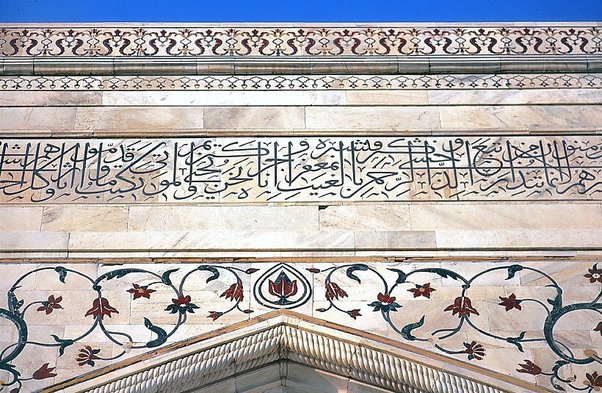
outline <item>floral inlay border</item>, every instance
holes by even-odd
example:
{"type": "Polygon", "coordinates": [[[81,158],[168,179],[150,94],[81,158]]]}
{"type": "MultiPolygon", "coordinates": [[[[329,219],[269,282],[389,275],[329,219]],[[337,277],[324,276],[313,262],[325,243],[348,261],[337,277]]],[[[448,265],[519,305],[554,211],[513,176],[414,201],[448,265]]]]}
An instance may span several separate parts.
{"type": "Polygon", "coordinates": [[[561,26],[539,27],[529,26],[495,27],[488,26],[472,27],[458,25],[432,28],[419,28],[406,26],[358,27],[347,26],[335,27],[324,26],[286,27],[243,27],[239,26],[223,27],[82,27],[70,28],[46,27],[40,28],[4,27],[0,29],[0,54],[7,57],[18,56],[52,57],[61,56],[93,57],[104,56],[132,57],[165,56],[193,57],[208,56],[360,56],[497,55],[522,55],[596,54],[602,52],[602,29],[596,26],[561,26]]]}
{"type": "Polygon", "coordinates": [[[570,389],[592,392],[602,387],[602,375],[595,348],[579,353],[571,347],[571,342],[560,336],[555,328],[560,321],[568,316],[575,325],[602,335],[602,269],[595,263],[580,274],[583,286],[597,286],[598,295],[588,301],[567,301],[564,290],[555,278],[541,269],[527,264],[502,264],[467,274],[451,268],[410,266],[370,263],[297,265],[287,263],[267,264],[259,263],[246,265],[202,264],[179,268],[153,269],[135,267],[111,268],[94,278],[77,268],[61,266],[44,266],[31,270],[17,279],[7,292],[8,308],[0,308],[0,318],[18,330],[17,340],[0,351],[0,384],[11,393],[29,391],[28,381],[60,377],[60,369],[54,364],[40,359],[31,371],[15,366],[26,348],[41,347],[56,348],[60,359],[68,351],[75,355],[71,361],[84,372],[90,367],[119,359],[132,351],[142,351],[161,346],[200,312],[201,305],[209,307],[202,317],[211,323],[222,320],[231,314],[241,316],[274,309],[312,309],[325,320],[342,313],[349,321],[379,318],[375,321],[391,328],[397,338],[419,344],[428,344],[445,354],[476,363],[487,358],[494,342],[513,348],[519,354],[532,345],[545,345],[557,359],[549,369],[528,358],[516,362],[516,372],[525,374],[548,377],[550,386],[559,391],[570,389]],[[53,277],[62,286],[79,279],[94,296],[88,309],[80,311],[84,320],[91,323],[87,330],[75,336],[49,334],[44,341],[30,336],[31,316],[42,318],[66,312],[64,297],[59,289],[38,300],[26,300],[22,294],[28,280],[36,277],[53,277]],[[504,280],[515,280],[519,274],[529,274],[532,280],[540,280],[541,293],[529,297],[503,293],[488,302],[496,306],[494,311],[484,309],[483,302],[475,301],[472,291],[484,287],[492,274],[505,276],[504,280]],[[109,322],[121,312],[113,297],[117,293],[127,294],[131,302],[150,301],[154,311],[142,318],[141,326],[150,332],[151,339],[141,341],[128,332],[120,330],[109,322]],[[546,312],[538,331],[518,330],[516,334],[501,335],[483,326],[474,318],[495,311],[510,321],[535,308],[540,308],[546,312]],[[406,312],[411,302],[422,299],[430,300],[435,293],[452,289],[456,294],[435,314],[449,317],[452,323],[444,328],[429,315],[406,312]],[[87,340],[93,334],[103,334],[107,342],[115,344],[120,351],[109,353],[87,340]],[[595,313],[600,321],[592,326],[582,326],[579,322],[582,312],[595,313]],[[197,291],[219,282],[221,290],[212,290],[216,299],[206,298],[197,291]],[[162,314],[174,316],[175,324],[157,322],[162,314]],[[464,338],[479,335],[482,339],[464,338]]]}
{"type": "MultiPolygon", "coordinates": [[[[544,371],[536,364],[527,359],[519,367],[518,372],[536,375],[549,375],[551,385],[556,389],[564,391],[563,383],[576,390],[598,390],[602,385],[602,378],[595,370],[592,374],[586,373],[587,380],[580,387],[574,384],[576,377],[561,377],[559,371],[568,364],[591,364],[596,360],[591,356],[580,357],[575,355],[571,349],[554,335],[554,327],[562,317],[570,313],[582,310],[593,310],[602,316],[602,291],[590,302],[563,305],[563,290],[552,277],[540,270],[516,264],[491,268],[478,273],[469,278],[449,269],[435,268],[416,269],[409,272],[394,268],[388,269],[399,275],[393,283],[389,281],[373,268],[365,264],[351,264],[321,270],[312,268],[312,273],[327,273],[326,282],[326,297],[330,306],[316,310],[323,313],[331,309],[348,314],[353,319],[361,316],[358,309],[347,310],[337,306],[336,301],[349,295],[332,278],[332,274],[339,270],[344,270],[347,276],[361,285],[361,281],[356,273],[363,271],[373,273],[382,281],[383,291],[378,293],[377,299],[369,304],[375,312],[379,312],[386,323],[406,340],[432,342],[434,337],[443,340],[454,336],[466,325],[485,336],[512,344],[521,352],[524,352],[523,345],[529,342],[545,342],[558,358],[552,370],[544,371]],[[519,298],[513,293],[508,296],[499,296],[500,304],[507,312],[514,310],[521,311],[524,303],[532,302],[544,308],[547,314],[540,337],[527,337],[527,332],[523,331],[515,336],[503,337],[484,330],[471,320],[471,315],[479,315],[479,311],[473,306],[469,296],[471,284],[480,277],[494,271],[502,271],[507,273],[507,279],[511,279],[521,270],[529,270],[539,274],[549,282],[546,287],[554,288],[556,293],[554,297],[546,299],[547,304],[535,298],[519,298]],[[415,332],[423,328],[426,322],[424,314],[418,321],[400,327],[391,319],[392,313],[402,308],[393,293],[398,287],[406,285],[415,298],[420,297],[430,298],[435,289],[430,282],[418,283],[412,281],[412,276],[419,273],[425,273],[457,281],[461,286],[461,293],[443,310],[459,318],[456,327],[432,330],[428,329],[420,335],[415,332]]],[[[438,344],[434,347],[447,354],[454,355],[465,355],[468,360],[481,360],[486,354],[486,347],[475,341],[463,343],[464,348],[453,348],[438,344]]],[[[591,283],[602,283],[602,270],[595,263],[584,276],[591,283]]],[[[602,319],[592,330],[602,333],[602,319]]]]}

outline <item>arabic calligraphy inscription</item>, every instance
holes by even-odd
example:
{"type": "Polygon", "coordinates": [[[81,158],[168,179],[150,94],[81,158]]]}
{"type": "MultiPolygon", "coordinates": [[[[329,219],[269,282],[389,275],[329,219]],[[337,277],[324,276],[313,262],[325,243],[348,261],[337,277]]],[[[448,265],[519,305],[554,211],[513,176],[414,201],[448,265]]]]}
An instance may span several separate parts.
{"type": "Polygon", "coordinates": [[[39,140],[5,139],[0,142],[0,202],[27,202],[86,203],[188,202],[201,203],[234,202],[322,202],[346,200],[362,201],[449,200],[557,200],[562,199],[599,200],[602,195],[602,138],[598,136],[522,137],[471,136],[467,137],[384,137],[332,138],[328,137],[288,138],[126,139],[53,139],[39,140]]]}

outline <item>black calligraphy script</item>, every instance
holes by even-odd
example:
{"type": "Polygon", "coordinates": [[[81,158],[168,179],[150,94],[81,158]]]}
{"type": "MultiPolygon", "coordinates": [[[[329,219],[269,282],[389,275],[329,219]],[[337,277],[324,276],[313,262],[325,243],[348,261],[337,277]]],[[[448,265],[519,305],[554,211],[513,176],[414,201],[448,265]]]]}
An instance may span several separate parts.
{"type": "Polygon", "coordinates": [[[600,200],[602,193],[602,137],[581,136],[517,136],[507,137],[477,136],[455,137],[283,137],[241,138],[87,139],[6,139],[0,140],[0,202],[36,203],[43,202],[69,203],[204,202],[290,202],[448,200],[600,200]]]}

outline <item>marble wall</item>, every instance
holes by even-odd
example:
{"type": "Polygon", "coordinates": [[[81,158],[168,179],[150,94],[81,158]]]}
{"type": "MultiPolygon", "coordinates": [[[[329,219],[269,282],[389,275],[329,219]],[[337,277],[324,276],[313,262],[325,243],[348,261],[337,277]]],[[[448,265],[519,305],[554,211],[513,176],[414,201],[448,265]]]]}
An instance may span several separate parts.
{"type": "Polygon", "coordinates": [[[13,368],[0,371],[4,381],[17,380],[28,391],[66,380],[166,344],[185,339],[261,315],[272,310],[286,309],[406,343],[549,388],[588,388],[588,378],[599,368],[588,355],[602,346],[600,319],[602,272],[593,260],[586,258],[531,258],[515,259],[481,258],[448,260],[432,258],[394,262],[383,259],[342,258],[339,262],[268,262],[206,263],[202,262],[149,264],[111,264],[75,263],[3,264],[0,269],[3,278],[1,290],[9,296],[0,306],[12,311],[2,313],[0,343],[13,368]]]}
{"type": "MultiPolygon", "coordinates": [[[[523,73],[488,73],[474,65],[452,73],[397,75],[361,57],[370,74],[332,74],[324,63],[305,75],[281,64],[256,75],[102,75],[89,63],[90,75],[60,75],[63,66],[48,53],[19,51],[24,58],[45,57],[37,71],[15,76],[8,66],[16,54],[5,55],[0,76],[0,296],[0,359],[0,392],[17,393],[47,388],[56,383],[161,346],[283,308],[407,343],[526,381],[536,389],[597,391],[602,385],[601,353],[602,211],[602,76],[593,65],[599,53],[585,44],[573,54],[589,56],[582,71],[573,63],[559,61],[550,72],[517,62],[523,73]],[[357,169],[357,178],[341,170],[339,185],[307,175],[337,171],[352,158],[331,159],[313,148],[294,168],[301,194],[271,199],[261,193],[283,187],[276,181],[259,187],[257,163],[243,169],[256,187],[228,195],[220,192],[188,195],[184,163],[196,177],[217,164],[243,167],[234,155],[214,155],[215,147],[257,140],[316,147],[321,141],[362,141],[363,146],[386,140],[385,148],[375,149],[397,172],[378,161],[357,169]],[[458,171],[480,168],[483,180],[461,187],[451,181],[458,162],[438,151],[403,159],[408,166],[420,166],[404,193],[392,195],[407,168],[396,162],[391,140],[477,145],[480,157],[469,161],[458,171]],[[158,173],[144,169],[135,153],[126,149],[134,142],[211,141],[210,165],[201,166],[193,159],[158,173]],[[100,143],[110,144],[118,156],[94,161],[92,166],[72,168],[91,157],[62,160],[56,149],[97,149],[100,143]],[[124,170],[117,166],[134,161],[141,165],[129,170],[145,184],[175,188],[168,193],[126,192],[124,170]],[[346,181],[358,188],[370,180],[374,193],[345,199],[346,181]],[[330,196],[316,194],[333,186],[340,187],[330,196]],[[447,179],[448,188],[436,186],[436,180],[447,179]],[[374,175],[388,170],[390,180],[374,175]]],[[[539,29],[529,37],[563,37],[563,30],[539,29]]],[[[600,30],[594,27],[573,40],[596,41],[600,30]]],[[[10,29],[2,30],[8,41],[29,39],[10,29]]],[[[237,186],[241,176],[235,174],[219,183],[237,186]]],[[[543,56],[537,48],[530,46],[524,55],[543,56]]],[[[286,158],[264,158],[284,165],[286,158]]],[[[499,54],[487,53],[500,66],[499,54]]],[[[566,51],[547,55],[573,56],[566,51]]]]}

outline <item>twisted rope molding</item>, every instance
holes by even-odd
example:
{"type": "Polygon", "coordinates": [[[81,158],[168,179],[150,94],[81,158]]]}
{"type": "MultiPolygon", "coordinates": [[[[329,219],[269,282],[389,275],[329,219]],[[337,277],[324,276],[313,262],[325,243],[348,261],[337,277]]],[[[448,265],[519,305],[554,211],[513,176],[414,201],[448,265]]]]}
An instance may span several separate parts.
{"type": "MultiPolygon", "coordinates": [[[[278,312],[275,318],[266,318],[265,323],[224,333],[220,339],[207,342],[200,341],[178,349],[171,349],[166,355],[133,364],[149,364],[143,371],[137,371],[115,365],[116,376],[110,372],[93,376],[79,384],[67,383],[69,387],[61,391],[84,391],[92,393],[138,393],[155,392],[170,393],[202,388],[237,374],[264,366],[279,360],[288,360],[380,387],[400,392],[415,393],[499,393],[506,391],[490,385],[491,381],[516,388],[513,381],[503,380],[495,381],[495,377],[484,377],[477,381],[477,375],[473,370],[471,378],[454,374],[433,366],[414,361],[404,355],[390,352],[380,344],[374,344],[369,340],[345,339],[349,334],[321,326],[309,325],[295,318],[295,313],[278,312]]],[[[44,391],[53,392],[62,388],[64,384],[59,384],[44,391]]],[[[524,392],[530,390],[521,385],[524,392]]],[[[540,391],[535,386],[532,391],[540,391]]]]}
{"type": "Polygon", "coordinates": [[[602,88],[602,74],[562,74],[469,74],[395,75],[266,75],[239,76],[237,75],[189,76],[21,76],[0,78],[0,90],[11,91],[146,91],[150,90],[167,91],[202,91],[206,90],[225,91],[276,91],[299,90],[389,90],[432,89],[436,90],[473,89],[501,90],[506,89],[583,88],[602,88]]]}
{"type": "Polygon", "coordinates": [[[575,24],[563,26],[476,26],[462,25],[433,27],[391,26],[358,27],[352,26],[316,26],[286,27],[274,26],[252,27],[240,25],[224,26],[101,26],[67,27],[48,26],[40,27],[4,26],[0,28],[0,56],[52,57],[62,56],[85,57],[137,57],[160,56],[196,57],[253,56],[269,57],[278,56],[317,56],[321,57],[344,56],[378,56],[479,55],[552,55],[575,54],[589,55],[602,53],[602,27],[575,24]]]}

